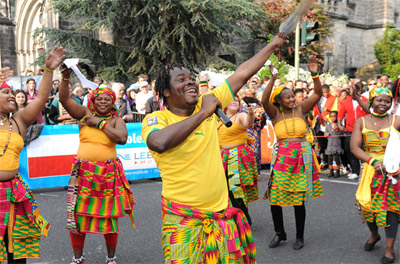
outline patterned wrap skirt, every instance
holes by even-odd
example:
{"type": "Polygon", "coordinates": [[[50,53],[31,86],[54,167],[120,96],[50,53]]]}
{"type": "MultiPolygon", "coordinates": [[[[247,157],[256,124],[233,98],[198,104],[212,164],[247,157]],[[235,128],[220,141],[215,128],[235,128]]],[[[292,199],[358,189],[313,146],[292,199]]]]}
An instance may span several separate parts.
{"type": "Polygon", "coordinates": [[[271,205],[288,206],[293,206],[306,204],[310,204],[313,199],[323,196],[323,192],[318,173],[317,160],[316,156],[309,142],[305,141],[306,142],[280,142],[277,149],[276,158],[273,158],[274,163],[271,175],[264,198],[269,199],[271,205]]]}
{"type": "Polygon", "coordinates": [[[367,206],[362,206],[362,215],[365,221],[370,222],[376,221],[377,226],[388,226],[386,220],[388,210],[389,211],[400,215],[400,182],[393,184],[391,179],[389,177],[376,173],[374,169],[367,170],[366,167],[363,171],[362,177],[366,177],[365,173],[373,174],[372,179],[370,184],[371,192],[371,199],[367,206]]]}
{"type": "Polygon", "coordinates": [[[238,199],[242,199],[247,207],[249,202],[255,201],[259,199],[258,184],[258,178],[259,178],[256,159],[253,151],[247,144],[243,144],[239,146],[228,150],[222,150],[221,152],[224,169],[227,173],[227,177],[229,189],[233,194],[234,198],[238,199]]]}
{"type": "Polygon", "coordinates": [[[20,174],[17,174],[14,178],[8,181],[0,182],[0,261],[6,261],[7,257],[7,251],[13,253],[14,259],[29,258],[40,258],[40,240],[42,235],[47,236],[50,225],[40,214],[36,201],[32,193],[24,182],[20,174]],[[8,231],[8,251],[6,248],[4,241],[6,230],[8,231]]]}
{"type": "Polygon", "coordinates": [[[67,202],[67,229],[75,228],[83,233],[106,234],[119,232],[118,223],[118,218],[128,215],[130,216],[133,227],[135,227],[134,222],[134,218],[133,207],[136,203],[135,199],[131,190],[121,162],[119,159],[112,160],[108,160],[104,162],[98,162],[82,160],[75,157],[68,189],[67,202]]]}
{"type": "Polygon", "coordinates": [[[178,263],[203,264],[252,263],[256,263],[256,250],[251,229],[243,212],[239,209],[230,206],[225,210],[218,212],[207,211],[172,202],[162,197],[162,207],[163,225],[161,243],[164,253],[165,263],[177,264],[178,263]]]}

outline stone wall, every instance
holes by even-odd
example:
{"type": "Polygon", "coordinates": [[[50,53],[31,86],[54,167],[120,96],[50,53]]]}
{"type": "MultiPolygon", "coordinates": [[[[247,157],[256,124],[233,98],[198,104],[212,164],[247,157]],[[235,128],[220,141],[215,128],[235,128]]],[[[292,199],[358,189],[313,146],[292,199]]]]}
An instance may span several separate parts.
{"type": "Polygon", "coordinates": [[[0,17],[0,67],[9,67],[12,69],[17,69],[17,60],[15,44],[15,35],[14,33],[15,27],[14,23],[5,17],[0,17]]]}
{"type": "Polygon", "coordinates": [[[374,54],[374,43],[382,37],[386,24],[390,23],[392,26],[400,29],[399,13],[400,9],[400,0],[328,0],[318,0],[324,6],[334,25],[333,35],[329,40],[333,45],[332,59],[330,58],[329,66],[334,74],[338,74],[347,73],[351,75],[356,69],[377,62],[376,58],[374,54]]]}

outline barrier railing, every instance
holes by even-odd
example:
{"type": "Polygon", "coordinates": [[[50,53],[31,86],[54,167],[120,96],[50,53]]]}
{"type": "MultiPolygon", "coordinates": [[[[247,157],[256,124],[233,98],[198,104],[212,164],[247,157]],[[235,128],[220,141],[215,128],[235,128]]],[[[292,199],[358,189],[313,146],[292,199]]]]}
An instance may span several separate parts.
{"type": "MultiPolygon", "coordinates": [[[[79,144],[79,130],[78,125],[57,125],[55,126],[44,126],[39,138],[33,141],[21,151],[20,162],[20,167],[19,171],[30,188],[35,189],[67,186],[70,176],[72,161],[77,152],[79,144]]],[[[117,155],[123,164],[128,180],[133,180],[149,178],[156,178],[160,175],[155,162],[141,137],[141,123],[127,123],[128,135],[128,142],[124,145],[117,145],[117,155]]]]}

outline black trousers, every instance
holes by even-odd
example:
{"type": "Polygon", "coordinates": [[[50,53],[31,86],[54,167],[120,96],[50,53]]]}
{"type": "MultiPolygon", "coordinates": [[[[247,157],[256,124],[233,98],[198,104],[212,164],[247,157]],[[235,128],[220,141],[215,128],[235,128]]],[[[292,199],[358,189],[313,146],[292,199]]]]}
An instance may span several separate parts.
{"type": "Polygon", "coordinates": [[[246,217],[250,226],[252,223],[252,221],[248,211],[248,207],[245,204],[243,200],[244,199],[238,198],[240,199],[236,199],[233,194],[229,187],[229,181],[227,171],[225,171],[226,178],[228,187],[229,194],[229,198],[232,204],[232,206],[241,210],[242,210],[246,217]]]}
{"type": "Polygon", "coordinates": [[[9,253],[8,250],[8,231],[7,228],[4,236],[4,240],[5,246],[7,250],[7,263],[27,263],[26,260],[26,258],[14,260],[13,253],[9,253]]]}
{"type": "MultiPolygon", "coordinates": [[[[322,161],[326,164],[328,164],[328,158],[326,154],[325,155],[325,151],[327,147],[328,143],[327,138],[323,137],[317,137],[317,140],[320,147],[320,151],[321,163],[322,161]]],[[[317,134],[317,136],[324,136],[324,132],[320,131],[318,131],[317,134]]]]}
{"type": "Polygon", "coordinates": [[[352,171],[352,173],[354,173],[358,175],[360,174],[360,161],[356,158],[355,157],[350,150],[350,144],[351,136],[352,132],[346,132],[346,134],[344,148],[345,153],[347,162],[350,164],[352,171]]]}
{"type": "Polygon", "coordinates": [[[328,157],[328,165],[331,165],[329,166],[333,165],[333,161],[335,161],[337,166],[339,167],[340,165],[340,159],[339,154],[335,154],[331,155],[327,155],[328,157]]]}
{"type": "MultiPolygon", "coordinates": [[[[390,225],[387,227],[385,227],[385,233],[387,238],[393,238],[395,239],[397,235],[398,225],[398,219],[397,214],[388,211],[387,214],[387,225],[390,225]]],[[[377,231],[378,229],[378,225],[377,227],[376,222],[367,222],[367,224],[371,232],[377,231]]]]}
{"type": "MultiPolygon", "coordinates": [[[[304,233],[306,214],[306,210],[304,205],[300,205],[302,206],[294,206],[295,219],[296,223],[296,238],[304,239],[304,233]]],[[[271,205],[271,211],[274,225],[274,229],[277,235],[281,235],[285,233],[283,218],[283,216],[282,207],[277,205],[271,205]]]]}

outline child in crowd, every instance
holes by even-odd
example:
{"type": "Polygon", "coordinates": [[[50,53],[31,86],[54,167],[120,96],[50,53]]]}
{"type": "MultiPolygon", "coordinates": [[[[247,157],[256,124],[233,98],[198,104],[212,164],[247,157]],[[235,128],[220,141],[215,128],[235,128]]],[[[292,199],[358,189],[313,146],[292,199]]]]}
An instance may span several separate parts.
{"type": "Polygon", "coordinates": [[[327,123],[325,135],[327,138],[328,144],[324,154],[328,156],[328,163],[330,170],[328,177],[332,177],[336,178],[340,177],[340,155],[345,152],[341,146],[341,139],[339,135],[343,133],[338,129],[337,119],[338,111],[331,111],[329,114],[330,122],[327,123]],[[334,169],[336,171],[334,174],[334,169]]]}

